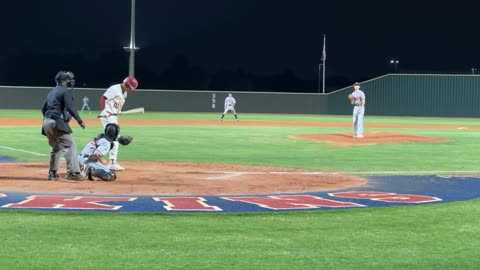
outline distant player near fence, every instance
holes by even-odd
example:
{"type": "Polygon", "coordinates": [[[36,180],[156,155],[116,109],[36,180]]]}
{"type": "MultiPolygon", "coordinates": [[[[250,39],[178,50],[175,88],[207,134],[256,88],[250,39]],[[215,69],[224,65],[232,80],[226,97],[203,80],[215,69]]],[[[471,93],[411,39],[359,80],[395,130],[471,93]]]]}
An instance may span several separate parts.
{"type": "Polygon", "coordinates": [[[236,121],[240,121],[238,119],[237,113],[235,109],[236,101],[231,92],[229,92],[228,96],[225,100],[224,107],[224,111],[221,117],[221,121],[223,121],[225,115],[228,111],[232,111],[234,114],[236,121]]]}
{"type": "Polygon", "coordinates": [[[83,114],[83,111],[86,107],[91,114],[91,110],[89,106],[89,101],[90,101],[88,97],[86,95],[83,99],[83,105],[81,111],[83,114]]]}

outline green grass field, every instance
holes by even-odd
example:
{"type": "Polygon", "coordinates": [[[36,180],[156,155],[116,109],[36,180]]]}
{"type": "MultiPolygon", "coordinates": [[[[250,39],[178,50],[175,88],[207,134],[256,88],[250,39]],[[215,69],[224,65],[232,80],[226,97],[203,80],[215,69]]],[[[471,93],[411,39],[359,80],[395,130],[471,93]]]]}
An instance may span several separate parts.
{"type": "MultiPolygon", "coordinates": [[[[58,213],[0,210],[0,269],[478,269],[480,244],[480,199],[461,202],[416,206],[301,212],[285,212],[270,214],[139,214],[58,213]]],[[[420,172],[480,173],[479,143],[480,130],[391,129],[368,129],[367,131],[390,131],[451,139],[446,143],[403,143],[366,146],[337,147],[324,143],[289,138],[290,134],[309,133],[332,133],[349,132],[350,128],[288,127],[258,127],[220,125],[216,126],[168,126],[122,127],[122,134],[132,135],[135,139],[133,145],[121,149],[120,160],[190,161],[235,163],[278,166],[358,173],[379,173],[391,171],[401,174],[420,172]]],[[[46,157],[1,147],[2,146],[48,155],[49,147],[45,138],[40,135],[41,115],[35,111],[0,110],[0,118],[18,117],[39,119],[39,127],[0,127],[1,134],[0,154],[26,161],[47,161],[46,157]]],[[[477,125],[477,119],[385,117],[366,116],[367,123],[395,123],[477,125]]],[[[241,120],[350,122],[350,116],[240,114],[241,120]]],[[[218,114],[164,113],[147,113],[143,115],[130,115],[125,118],[160,119],[218,119],[218,114]]],[[[75,139],[79,149],[91,138],[101,131],[100,126],[89,126],[83,131],[73,123],[75,139]]],[[[96,114],[84,114],[86,118],[95,118],[96,114]]]]}

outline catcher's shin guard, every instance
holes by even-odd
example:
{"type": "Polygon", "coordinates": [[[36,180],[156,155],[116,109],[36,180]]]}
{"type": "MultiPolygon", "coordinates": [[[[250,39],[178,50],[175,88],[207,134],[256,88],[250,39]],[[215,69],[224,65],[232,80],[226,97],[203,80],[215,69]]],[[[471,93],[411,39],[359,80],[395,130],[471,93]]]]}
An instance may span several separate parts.
{"type": "Polygon", "coordinates": [[[109,170],[107,170],[91,168],[89,176],[96,177],[104,181],[112,181],[116,180],[116,174],[113,172],[109,170]]]}
{"type": "Polygon", "coordinates": [[[82,173],[86,178],[87,176],[89,180],[92,181],[95,179],[92,176],[92,172],[93,168],[87,165],[82,165],[81,169],[82,173]]]}

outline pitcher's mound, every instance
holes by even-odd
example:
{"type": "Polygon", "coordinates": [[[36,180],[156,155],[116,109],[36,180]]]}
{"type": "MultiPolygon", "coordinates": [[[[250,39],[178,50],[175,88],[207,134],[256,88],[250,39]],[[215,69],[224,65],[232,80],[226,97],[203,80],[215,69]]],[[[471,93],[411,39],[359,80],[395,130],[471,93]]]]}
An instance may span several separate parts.
{"type": "Polygon", "coordinates": [[[325,141],[339,146],[360,145],[364,145],[384,143],[414,142],[446,142],[450,141],[449,139],[420,136],[408,134],[385,132],[366,132],[363,139],[354,138],[352,133],[324,134],[304,134],[294,135],[293,137],[297,138],[315,140],[325,141]]]}
{"type": "MultiPolygon", "coordinates": [[[[364,178],[356,176],[278,167],[254,166],[231,164],[205,163],[167,162],[120,162],[127,170],[117,172],[117,180],[112,182],[94,181],[72,181],[61,178],[57,181],[47,181],[48,163],[2,163],[2,170],[0,170],[0,191],[15,191],[53,193],[111,194],[151,194],[212,195],[235,194],[260,194],[310,192],[329,190],[335,190],[362,185],[368,182],[364,178]]],[[[66,171],[62,167],[59,174],[63,177],[66,171]]]]}

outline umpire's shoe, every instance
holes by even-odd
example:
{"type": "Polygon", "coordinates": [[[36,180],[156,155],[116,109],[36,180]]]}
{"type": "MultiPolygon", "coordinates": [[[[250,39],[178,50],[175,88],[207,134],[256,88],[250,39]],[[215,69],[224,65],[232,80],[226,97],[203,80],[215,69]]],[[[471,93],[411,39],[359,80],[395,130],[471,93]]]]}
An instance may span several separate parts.
{"type": "Polygon", "coordinates": [[[72,173],[68,172],[65,177],[66,179],[71,180],[79,181],[83,181],[84,177],[81,173],[72,173]]]}
{"type": "Polygon", "coordinates": [[[50,170],[48,174],[48,180],[58,180],[59,176],[55,170],[50,170]]]}

